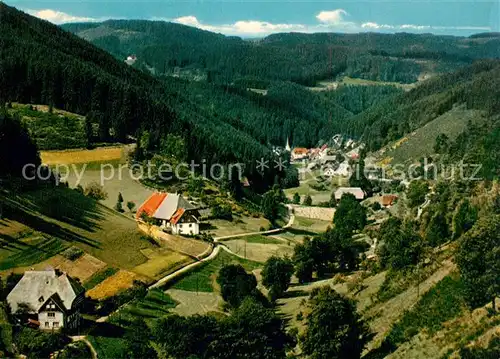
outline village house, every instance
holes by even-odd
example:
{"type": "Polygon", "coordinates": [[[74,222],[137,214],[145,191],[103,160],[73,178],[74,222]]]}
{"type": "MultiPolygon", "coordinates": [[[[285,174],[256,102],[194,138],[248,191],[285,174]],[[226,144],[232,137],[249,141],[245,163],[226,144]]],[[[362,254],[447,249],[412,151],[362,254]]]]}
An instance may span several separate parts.
{"type": "Polygon", "coordinates": [[[291,160],[293,161],[297,161],[302,160],[307,158],[308,154],[308,149],[306,148],[294,148],[291,153],[291,160]]]}
{"type": "Polygon", "coordinates": [[[343,161],[336,170],[335,173],[336,175],[345,177],[349,176],[351,172],[351,168],[348,162],[347,161],[343,161]]]}
{"type": "Polygon", "coordinates": [[[363,190],[361,188],[357,187],[339,187],[335,193],[335,198],[338,202],[341,199],[344,194],[349,194],[347,193],[354,195],[356,199],[360,201],[364,199],[365,198],[365,194],[363,190]]]}
{"type": "Polygon", "coordinates": [[[388,195],[383,195],[381,199],[380,204],[385,207],[389,207],[391,206],[397,201],[398,197],[397,195],[390,194],[388,195]]]}
{"type": "Polygon", "coordinates": [[[64,327],[72,329],[77,328],[80,322],[80,310],[83,306],[85,290],[80,284],[65,274],[59,273],[55,270],[51,268],[44,271],[26,271],[22,278],[7,296],[7,301],[13,314],[17,317],[43,330],[59,330],[64,327]]]}
{"type": "Polygon", "coordinates": [[[334,168],[330,166],[326,166],[328,167],[323,168],[323,175],[327,177],[331,177],[335,176],[335,172],[336,172],[334,168]]]}
{"type": "Polygon", "coordinates": [[[132,65],[137,61],[137,57],[134,55],[130,55],[130,57],[129,55],[125,61],[126,64],[128,65],[132,65]]]}
{"type": "Polygon", "coordinates": [[[141,220],[145,215],[156,221],[159,226],[166,231],[170,231],[174,234],[189,235],[198,235],[200,232],[199,226],[200,220],[200,214],[197,208],[190,203],[183,197],[179,194],[155,192],[141,205],[136,214],[136,219],[141,220]]]}

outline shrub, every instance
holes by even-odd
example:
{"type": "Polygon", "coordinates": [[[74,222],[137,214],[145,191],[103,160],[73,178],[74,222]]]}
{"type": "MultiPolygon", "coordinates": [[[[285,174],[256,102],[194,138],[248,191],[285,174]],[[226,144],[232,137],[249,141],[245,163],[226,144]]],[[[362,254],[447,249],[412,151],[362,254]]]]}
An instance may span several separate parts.
{"type": "Polygon", "coordinates": [[[70,247],[62,253],[63,256],[69,260],[74,261],[80,257],[84,254],[84,251],[76,247],[70,247]]]}
{"type": "Polygon", "coordinates": [[[104,191],[103,187],[96,182],[91,182],[85,189],[84,194],[87,196],[96,200],[105,200],[108,196],[108,194],[104,191]]]}
{"type": "Polygon", "coordinates": [[[130,212],[132,212],[134,209],[136,205],[135,204],[133,201],[128,201],[126,205],[130,212]]]}
{"type": "Polygon", "coordinates": [[[57,332],[45,332],[29,328],[21,328],[20,332],[16,335],[15,342],[20,352],[27,356],[28,359],[34,359],[49,358],[52,353],[62,348],[71,341],[69,338],[61,333],[57,332]]]}
{"type": "Polygon", "coordinates": [[[371,208],[375,211],[377,211],[381,209],[382,208],[379,202],[374,202],[373,204],[372,202],[371,208]]]}
{"type": "Polygon", "coordinates": [[[304,200],[303,203],[304,206],[312,206],[312,199],[310,195],[307,195],[304,200]]]}
{"type": "Polygon", "coordinates": [[[233,219],[232,210],[231,206],[227,205],[223,205],[217,204],[212,209],[212,218],[228,220],[228,221],[232,221],[233,219]]]}

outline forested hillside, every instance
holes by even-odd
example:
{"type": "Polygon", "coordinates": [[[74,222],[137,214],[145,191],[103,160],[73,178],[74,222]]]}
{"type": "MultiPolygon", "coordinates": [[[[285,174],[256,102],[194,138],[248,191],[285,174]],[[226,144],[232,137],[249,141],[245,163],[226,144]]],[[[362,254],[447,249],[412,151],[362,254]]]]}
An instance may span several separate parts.
{"type": "Polygon", "coordinates": [[[467,38],[426,34],[419,35],[403,33],[397,34],[379,34],[375,33],[353,34],[320,33],[314,34],[287,33],[271,35],[261,40],[245,41],[236,37],[229,37],[178,24],[156,21],[110,20],[102,23],[88,24],[65,24],[63,28],[76,34],[113,54],[121,60],[134,53],[138,58],[138,66],[144,65],[160,74],[172,74],[175,69],[190,70],[201,70],[209,81],[228,83],[243,79],[250,80],[280,80],[291,81],[306,85],[314,85],[318,80],[335,78],[339,74],[373,80],[409,83],[415,82],[421,74],[436,73],[456,69],[479,58],[500,57],[500,37],[494,35],[467,38]]]}
{"type": "Polygon", "coordinates": [[[455,140],[450,143],[444,143],[438,151],[448,156],[450,160],[457,161],[464,158],[475,163],[482,163],[485,177],[490,178],[498,175],[499,154],[498,141],[498,134],[500,130],[500,104],[498,100],[500,96],[500,60],[484,60],[455,72],[426,81],[412,91],[398,95],[370,108],[345,122],[345,130],[350,130],[365,140],[371,150],[375,150],[391,141],[399,139],[408,133],[412,132],[438,117],[452,110],[455,106],[464,105],[467,109],[480,110],[486,120],[470,121],[465,132],[455,140]]]}
{"type": "MultiPolygon", "coordinates": [[[[179,97],[176,91],[169,90],[165,83],[130,67],[87,42],[49,23],[27,15],[2,3],[0,9],[2,19],[0,23],[2,56],[0,71],[1,102],[41,103],[86,116],[99,128],[99,140],[104,141],[110,139],[122,141],[129,135],[139,135],[146,130],[150,136],[150,147],[154,149],[159,146],[161,138],[171,132],[184,138],[189,159],[221,163],[236,162],[255,164],[256,159],[270,156],[270,150],[247,133],[198,107],[186,97],[179,97]]],[[[255,180],[265,186],[275,179],[271,169],[264,177],[255,173],[255,180]]],[[[252,176],[255,170],[249,166],[248,175],[252,176]]]]}

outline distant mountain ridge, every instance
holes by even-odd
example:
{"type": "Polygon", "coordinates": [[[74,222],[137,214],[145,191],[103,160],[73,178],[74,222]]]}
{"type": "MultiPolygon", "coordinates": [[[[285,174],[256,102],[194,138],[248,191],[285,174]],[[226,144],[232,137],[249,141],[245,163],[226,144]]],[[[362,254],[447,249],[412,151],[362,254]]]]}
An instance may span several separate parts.
{"type": "Polygon", "coordinates": [[[226,36],[179,24],[159,21],[133,20],[109,20],[101,23],[61,25],[64,29],[74,33],[122,59],[133,53],[146,65],[161,74],[170,74],[175,68],[188,69],[198,69],[210,74],[211,80],[226,83],[245,78],[292,81],[305,85],[313,85],[320,80],[333,78],[340,74],[372,80],[401,82],[406,83],[415,82],[422,73],[439,73],[457,69],[481,58],[500,58],[500,38],[494,34],[479,34],[468,37],[440,36],[429,34],[398,33],[394,34],[368,33],[351,34],[331,33],[285,33],[273,34],[258,40],[246,41],[234,36],[226,36]]]}

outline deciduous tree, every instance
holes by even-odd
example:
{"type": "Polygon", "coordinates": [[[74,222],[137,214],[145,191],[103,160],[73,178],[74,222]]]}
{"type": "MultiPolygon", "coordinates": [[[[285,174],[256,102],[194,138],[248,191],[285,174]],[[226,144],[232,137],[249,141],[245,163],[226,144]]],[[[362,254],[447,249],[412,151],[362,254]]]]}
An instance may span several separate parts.
{"type": "Polygon", "coordinates": [[[368,328],[357,312],[355,303],[351,300],[339,294],[330,287],[326,286],[319,288],[315,288],[311,293],[308,304],[311,310],[307,317],[307,323],[305,331],[300,340],[300,344],[304,354],[313,359],[331,359],[360,358],[362,351],[368,340],[368,328]]]}
{"type": "Polygon", "coordinates": [[[272,300],[273,300],[279,297],[287,290],[290,283],[291,277],[294,271],[294,265],[288,257],[283,258],[272,256],[265,263],[262,273],[262,281],[264,286],[269,290],[269,294],[272,300]]]}
{"type": "Polygon", "coordinates": [[[483,305],[488,301],[492,301],[493,305],[496,297],[500,296],[500,216],[496,215],[489,217],[481,218],[462,238],[459,243],[456,260],[465,288],[466,293],[465,297],[470,306],[474,308],[483,305]]]}

